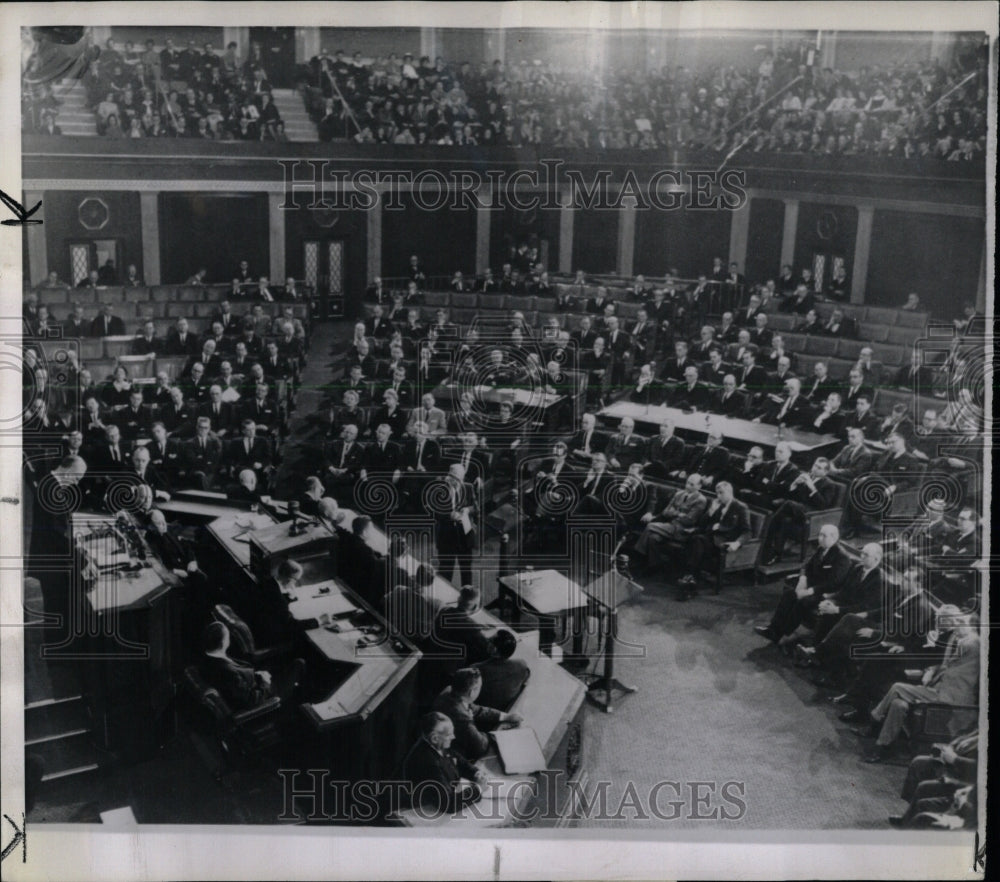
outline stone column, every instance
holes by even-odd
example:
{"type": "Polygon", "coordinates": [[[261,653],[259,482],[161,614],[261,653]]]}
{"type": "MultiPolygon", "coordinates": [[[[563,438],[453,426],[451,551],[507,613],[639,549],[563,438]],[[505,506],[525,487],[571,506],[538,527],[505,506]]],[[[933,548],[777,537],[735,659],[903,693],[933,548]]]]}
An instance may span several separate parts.
{"type": "Polygon", "coordinates": [[[625,276],[633,276],[635,234],[636,224],[636,208],[634,204],[623,204],[620,210],[618,229],[617,269],[619,274],[625,276]]]}
{"type": "Polygon", "coordinates": [[[874,215],[874,206],[870,204],[860,204],[858,208],[858,222],[854,254],[851,284],[851,302],[855,304],[865,303],[865,293],[874,215]]]}
{"type": "Polygon", "coordinates": [[[280,207],[283,203],[284,193],[268,193],[269,221],[269,278],[275,284],[283,284],[286,277],[285,272],[285,245],[286,237],[285,214],[280,207]]]}
{"type": "Polygon", "coordinates": [[[781,264],[794,266],[795,250],[799,204],[799,200],[784,200],[784,213],[781,252],[781,264]]]}
{"type": "Polygon", "coordinates": [[[732,214],[730,233],[729,262],[736,262],[741,273],[745,270],[748,245],[750,208],[751,198],[748,198],[744,204],[732,214]]]}
{"type": "Polygon", "coordinates": [[[479,189],[477,196],[478,203],[476,211],[476,251],[474,271],[478,274],[490,265],[491,243],[491,217],[492,213],[489,207],[492,200],[492,194],[489,186],[484,184],[479,189]]]}
{"type": "Polygon", "coordinates": [[[143,271],[143,277],[147,285],[158,285],[162,283],[161,272],[158,205],[158,192],[140,191],[140,216],[143,271]]]}
{"type": "Polygon", "coordinates": [[[572,203],[572,188],[564,187],[562,193],[562,206],[560,212],[559,239],[559,273],[569,273],[573,271],[572,265],[573,245],[573,230],[575,210],[572,203]]]}
{"type": "Polygon", "coordinates": [[[382,275],[382,252],[381,248],[382,240],[382,202],[381,197],[375,206],[366,211],[367,264],[368,284],[376,277],[382,275]]]}
{"type": "MultiPolygon", "coordinates": [[[[21,268],[24,275],[23,283],[29,283],[33,286],[38,286],[46,280],[48,271],[47,243],[44,222],[35,224],[28,224],[25,228],[28,248],[29,266],[21,268]]],[[[45,194],[41,191],[24,191],[24,209],[29,210],[42,200],[42,207],[33,215],[32,220],[45,220],[45,207],[44,198],[45,194]]]]}

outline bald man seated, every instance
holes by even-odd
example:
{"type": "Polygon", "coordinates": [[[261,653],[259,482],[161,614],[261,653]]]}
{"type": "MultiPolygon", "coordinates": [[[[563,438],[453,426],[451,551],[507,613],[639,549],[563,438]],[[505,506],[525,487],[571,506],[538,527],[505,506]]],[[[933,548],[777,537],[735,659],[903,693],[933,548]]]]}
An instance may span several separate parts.
{"type": "Polygon", "coordinates": [[[404,777],[410,788],[411,801],[423,810],[438,813],[452,813],[479,800],[482,792],[481,787],[487,780],[485,772],[474,765],[453,746],[455,739],[455,728],[451,719],[444,713],[432,711],[422,717],[420,723],[420,736],[404,760],[404,777]]]}
{"type": "Polygon", "coordinates": [[[454,724],[456,748],[466,757],[473,760],[481,758],[488,752],[490,745],[488,733],[499,728],[512,728],[520,725],[524,720],[519,714],[502,711],[476,703],[482,688],[483,680],[481,671],[474,667],[465,667],[455,672],[450,685],[444,689],[434,702],[434,709],[447,715],[454,724]]]}

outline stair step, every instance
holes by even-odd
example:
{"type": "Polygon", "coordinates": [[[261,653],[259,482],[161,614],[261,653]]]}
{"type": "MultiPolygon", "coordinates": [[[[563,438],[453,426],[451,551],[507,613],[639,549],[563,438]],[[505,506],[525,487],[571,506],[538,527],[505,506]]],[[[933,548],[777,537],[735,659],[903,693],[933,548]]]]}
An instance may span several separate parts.
{"type": "Polygon", "coordinates": [[[96,763],[90,763],[82,766],[66,769],[53,773],[47,773],[42,775],[41,782],[47,782],[65,778],[98,770],[101,767],[96,763]]]}
{"type": "Polygon", "coordinates": [[[29,752],[41,761],[43,773],[42,780],[47,781],[82,773],[100,768],[102,756],[92,742],[90,730],[82,730],[66,737],[40,741],[27,747],[29,752]]]}
{"type": "Polygon", "coordinates": [[[91,722],[87,706],[82,700],[57,702],[25,710],[24,722],[25,744],[33,744],[81,734],[91,730],[91,722]]]}
{"type": "Polygon", "coordinates": [[[89,733],[91,729],[87,727],[83,728],[75,729],[32,738],[26,738],[24,742],[26,747],[78,736],[89,733]]]}
{"type": "Polygon", "coordinates": [[[52,697],[29,702],[25,704],[25,711],[28,711],[60,704],[82,700],[82,695],[69,695],[61,697],[52,697]]]}

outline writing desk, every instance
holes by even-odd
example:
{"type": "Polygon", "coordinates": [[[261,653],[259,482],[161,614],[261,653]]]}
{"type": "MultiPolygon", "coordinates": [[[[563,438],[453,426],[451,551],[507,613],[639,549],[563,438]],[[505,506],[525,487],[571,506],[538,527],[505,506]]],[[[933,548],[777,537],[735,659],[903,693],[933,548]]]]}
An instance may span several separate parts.
{"type": "Polygon", "coordinates": [[[599,411],[597,415],[601,420],[618,422],[626,417],[630,417],[638,424],[658,427],[666,418],[673,420],[676,430],[705,438],[711,430],[719,430],[725,439],[738,441],[750,445],[758,445],[772,451],[778,442],[782,440],[789,444],[793,453],[806,453],[838,443],[838,437],[831,435],[821,435],[796,429],[785,429],[780,432],[777,426],[765,423],[756,423],[751,420],[727,417],[702,411],[690,412],[668,406],[649,406],[627,401],[618,401],[599,411]]]}
{"type": "Polygon", "coordinates": [[[578,655],[582,649],[582,630],[579,626],[579,615],[588,605],[588,598],[577,584],[558,571],[549,569],[530,573],[515,573],[498,579],[500,598],[503,609],[508,600],[513,602],[512,620],[515,625],[520,622],[522,610],[526,610],[540,619],[542,633],[540,649],[544,652],[550,652],[554,639],[554,620],[568,614],[575,619],[577,625],[574,629],[574,653],[578,655]]]}
{"type": "Polygon", "coordinates": [[[74,512],[70,518],[80,580],[74,579],[70,585],[87,584],[79,643],[79,667],[87,700],[96,723],[95,736],[101,745],[133,760],[150,756],[173,729],[171,710],[181,658],[178,648],[180,631],[180,606],[172,589],[181,582],[147,546],[145,566],[135,570],[121,568],[129,563],[129,554],[120,552],[118,538],[105,532],[117,522],[114,516],[98,513],[74,512]]]}
{"type": "Polygon", "coordinates": [[[208,532],[240,568],[249,570],[251,559],[251,535],[257,530],[263,530],[275,524],[277,520],[267,511],[252,512],[235,508],[222,494],[202,494],[202,498],[183,499],[176,497],[158,504],[158,508],[167,513],[197,516],[207,520],[205,526],[208,532]]]}

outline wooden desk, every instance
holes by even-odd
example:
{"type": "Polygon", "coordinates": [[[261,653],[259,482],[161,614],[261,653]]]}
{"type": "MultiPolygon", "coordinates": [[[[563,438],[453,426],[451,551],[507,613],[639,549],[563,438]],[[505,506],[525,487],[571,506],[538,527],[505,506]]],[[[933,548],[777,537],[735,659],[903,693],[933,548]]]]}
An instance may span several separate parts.
{"type": "MultiPolygon", "coordinates": [[[[119,553],[117,538],[100,534],[116,520],[107,514],[75,512],[70,519],[78,561],[88,582],[93,577],[92,586],[85,597],[79,668],[86,698],[96,723],[95,736],[101,745],[136,761],[152,755],[173,730],[172,706],[180,664],[180,605],[171,589],[180,584],[176,576],[146,547],[146,566],[133,572],[114,568],[129,562],[129,555],[119,553]]],[[[70,585],[79,585],[83,580],[72,579],[70,585]]]]}
{"type": "Polygon", "coordinates": [[[299,587],[289,609],[297,619],[306,623],[317,613],[333,614],[355,610],[373,623],[372,642],[359,643],[360,633],[347,617],[336,621],[339,633],[327,627],[313,627],[303,633],[315,655],[329,663],[329,669],[342,673],[347,668],[346,677],[339,677],[337,686],[321,700],[300,706],[313,731],[316,762],[331,770],[332,777],[339,780],[376,781],[391,779],[398,771],[409,747],[409,736],[416,716],[416,667],[421,654],[413,645],[400,638],[390,638],[386,621],[357,595],[336,579],[299,587]],[[319,594],[322,588],[329,589],[327,594],[319,594]]]}
{"type": "Polygon", "coordinates": [[[501,403],[508,402],[517,407],[525,407],[544,411],[567,398],[564,394],[545,392],[541,387],[533,389],[516,387],[504,388],[485,386],[466,387],[450,382],[446,382],[439,385],[434,391],[435,399],[457,401],[461,393],[470,392],[476,400],[498,408],[501,403]]]}
{"type": "Polygon", "coordinates": [[[124,612],[147,606],[178,583],[178,578],[147,549],[146,565],[140,570],[125,570],[130,561],[128,553],[117,552],[117,540],[102,534],[104,530],[115,525],[115,517],[107,514],[75,512],[71,516],[73,539],[85,558],[95,564],[91,572],[97,575],[85,597],[91,610],[98,615],[111,612],[124,612]]]}
{"type": "Polygon", "coordinates": [[[499,579],[501,608],[508,599],[513,601],[512,621],[515,625],[520,623],[522,608],[539,618],[541,630],[540,647],[542,652],[550,653],[555,637],[555,621],[568,615],[574,622],[573,653],[578,656],[582,650],[582,629],[581,614],[590,602],[580,586],[557,571],[549,569],[530,573],[515,573],[499,579]]]}
{"type": "Polygon", "coordinates": [[[677,430],[704,438],[712,430],[719,430],[725,439],[761,446],[771,451],[781,439],[790,444],[793,453],[811,452],[840,442],[834,435],[823,435],[791,429],[782,430],[780,439],[778,426],[698,411],[690,413],[679,409],[665,406],[646,406],[632,402],[618,401],[599,411],[597,416],[603,420],[617,422],[626,417],[630,417],[638,424],[658,427],[664,419],[672,419],[677,430]]]}
{"type": "Polygon", "coordinates": [[[276,524],[276,519],[266,511],[254,512],[237,509],[227,502],[221,495],[213,494],[216,498],[199,501],[174,498],[157,506],[166,513],[193,515],[207,520],[206,529],[237,565],[244,570],[249,570],[251,559],[250,535],[257,530],[263,530],[276,524]]]}

